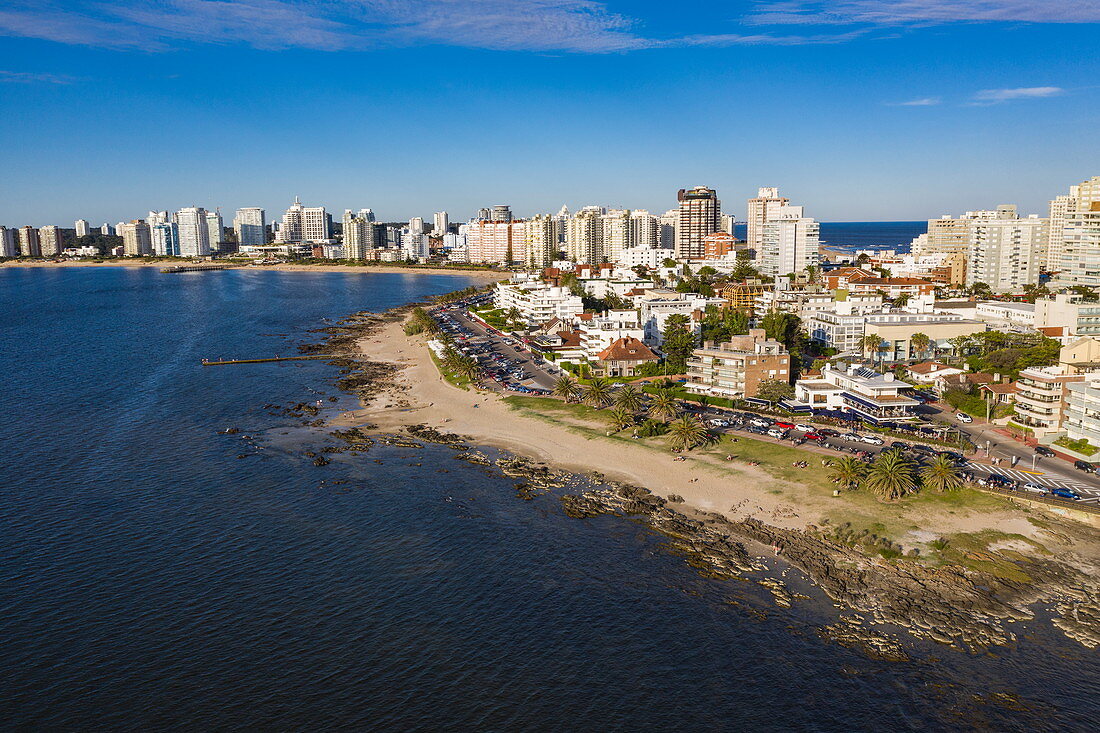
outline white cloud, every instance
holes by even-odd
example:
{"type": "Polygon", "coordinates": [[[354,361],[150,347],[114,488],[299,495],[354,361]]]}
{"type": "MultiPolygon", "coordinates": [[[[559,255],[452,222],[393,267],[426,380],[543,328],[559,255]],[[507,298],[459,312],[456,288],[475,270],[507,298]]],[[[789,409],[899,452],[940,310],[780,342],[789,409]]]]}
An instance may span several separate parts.
{"type": "Polygon", "coordinates": [[[938,97],[925,97],[893,104],[896,106],[933,106],[941,104],[942,100],[938,97]]]}
{"type": "Polygon", "coordinates": [[[885,25],[936,24],[954,22],[1094,23],[1100,22],[1100,0],[797,0],[779,2],[763,2],[746,18],[752,22],[767,25],[798,24],[862,24],[885,25]]]}
{"type": "Polygon", "coordinates": [[[1027,99],[1046,98],[1063,94],[1065,90],[1058,87],[1047,86],[1043,87],[1031,87],[996,89],[981,90],[974,95],[974,101],[978,103],[990,104],[1021,99],[1027,99]]]}
{"type": "Polygon", "coordinates": [[[63,85],[70,84],[74,81],[72,77],[38,72],[16,72],[0,70],[0,83],[23,83],[27,84],[40,83],[63,85]]]}

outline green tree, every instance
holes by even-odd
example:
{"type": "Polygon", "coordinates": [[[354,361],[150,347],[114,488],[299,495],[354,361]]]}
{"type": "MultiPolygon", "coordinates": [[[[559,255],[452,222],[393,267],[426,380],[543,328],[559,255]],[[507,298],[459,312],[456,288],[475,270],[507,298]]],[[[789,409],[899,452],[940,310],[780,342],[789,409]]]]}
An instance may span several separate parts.
{"type": "Polygon", "coordinates": [[[668,425],[670,440],[673,447],[688,450],[708,441],[711,433],[699,419],[691,415],[685,415],[674,420],[668,425]]]}
{"type": "Polygon", "coordinates": [[[567,374],[562,374],[555,382],[552,393],[558,396],[564,398],[566,402],[571,402],[579,398],[581,393],[581,388],[575,379],[567,374]]]}
{"type": "Polygon", "coordinates": [[[938,454],[930,463],[921,470],[920,475],[923,486],[939,493],[957,490],[963,486],[963,480],[960,471],[948,457],[938,454]]]}
{"type": "Polygon", "coordinates": [[[931,343],[931,340],[929,336],[920,332],[916,332],[910,338],[911,348],[915,353],[917,358],[927,353],[931,343]]]}
{"type": "Polygon", "coordinates": [[[772,309],[762,317],[760,326],[764,329],[768,338],[778,341],[791,351],[797,350],[802,340],[802,326],[801,319],[795,314],[772,309]]]}
{"type": "Polygon", "coordinates": [[[645,404],[642,392],[636,387],[630,384],[626,384],[619,388],[614,395],[614,404],[633,413],[640,411],[645,404]]]}
{"type": "Polygon", "coordinates": [[[611,403],[612,399],[610,384],[606,379],[598,377],[592,380],[588,385],[583,388],[583,393],[582,398],[585,403],[597,409],[601,409],[611,403]]]}
{"type": "Polygon", "coordinates": [[[857,488],[866,473],[866,465],[852,456],[844,456],[835,460],[830,467],[828,475],[830,480],[842,489],[849,490],[857,488]]]}
{"type": "Polygon", "coordinates": [[[523,323],[522,315],[517,307],[513,306],[509,310],[506,317],[510,329],[514,330],[519,328],[523,323]]]}
{"type": "Polygon", "coordinates": [[[788,383],[784,381],[775,379],[766,379],[758,382],[755,398],[762,399],[771,402],[776,402],[794,397],[794,388],[788,383]]]}
{"type": "Polygon", "coordinates": [[[611,423],[615,432],[618,432],[635,424],[635,417],[633,412],[621,406],[616,406],[608,414],[611,423]]]}
{"type": "Polygon", "coordinates": [[[971,341],[969,336],[965,335],[960,335],[948,339],[947,341],[952,348],[956,356],[963,356],[971,341]]]}
{"type": "Polygon", "coordinates": [[[649,405],[648,414],[655,419],[668,421],[677,417],[680,412],[679,404],[676,398],[667,390],[662,389],[654,393],[649,405]]]}
{"type": "Polygon", "coordinates": [[[864,485],[882,501],[895,501],[920,489],[915,464],[897,450],[888,450],[879,454],[872,463],[866,474],[864,485]]]}
{"type": "Polygon", "coordinates": [[[902,308],[909,302],[911,298],[911,294],[907,292],[903,292],[893,299],[893,303],[895,307],[902,308]]]}
{"type": "Polygon", "coordinates": [[[665,359],[668,370],[675,374],[683,374],[686,370],[686,362],[694,350],[695,346],[695,337],[688,325],[689,321],[687,316],[682,314],[673,314],[666,319],[663,337],[662,349],[665,355],[665,359]]]}
{"type": "Polygon", "coordinates": [[[861,348],[865,353],[869,354],[872,360],[874,359],[874,354],[879,351],[883,342],[881,336],[874,334],[866,334],[860,341],[861,348]]]}

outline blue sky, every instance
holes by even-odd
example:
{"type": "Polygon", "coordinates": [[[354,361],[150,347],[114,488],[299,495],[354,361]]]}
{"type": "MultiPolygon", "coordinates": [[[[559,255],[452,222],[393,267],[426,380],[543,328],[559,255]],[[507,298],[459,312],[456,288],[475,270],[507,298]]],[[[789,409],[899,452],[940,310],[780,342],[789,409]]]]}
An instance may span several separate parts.
{"type": "Polygon", "coordinates": [[[725,210],[743,218],[746,200],[759,186],[775,185],[820,220],[908,220],[1015,202],[1027,213],[1042,213],[1049,199],[1100,170],[1100,0],[871,0],[672,2],[567,0],[4,0],[0,19],[0,225],[115,221],[194,204],[224,210],[259,204],[274,217],[294,199],[331,209],[371,207],[386,221],[447,209],[458,220],[484,205],[507,202],[521,215],[595,203],[661,211],[674,206],[676,189],[700,184],[717,187],[725,210]]]}

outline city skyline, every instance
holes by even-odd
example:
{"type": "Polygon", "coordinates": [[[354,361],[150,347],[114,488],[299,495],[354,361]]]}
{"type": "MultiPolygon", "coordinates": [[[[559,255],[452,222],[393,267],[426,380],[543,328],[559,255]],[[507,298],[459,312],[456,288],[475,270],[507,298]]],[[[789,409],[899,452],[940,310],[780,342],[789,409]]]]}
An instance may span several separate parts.
{"type": "Polygon", "coordinates": [[[1097,0],[1063,5],[1020,0],[888,3],[877,0],[740,3],[682,11],[661,4],[564,0],[516,0],[317,3],[287,0],[259,0],[230,4],[196,0],[149,3],[16,0],[0,16],[7,56],[0,66],[0,101],[10,113],[0,120],[0,164],[8,170],[64,171],[64,176],[25,176],[2,187],[0,219],[12,224],[126,220],[150,207],[259,207],[279,211],[297,194],[337,211],[368,206],[396,221],[445,209],[462,218],[487,202],[504,201],[527,213],[593,204],[658,211],[674,207],[669,190],[706,184],[732,202],[746,200],[760,186],[779,186],[796,200],[812,202],[821,221],[913,221],[1016,202],[1023,212],[1040,213],[1061,182],[1090,176],[1096,143],[1089,133],[1100,111],[1094,38],[1100,12],[1097,0]],[[288,169],[281,152],[304,144],[324,152],[288,169]]]}

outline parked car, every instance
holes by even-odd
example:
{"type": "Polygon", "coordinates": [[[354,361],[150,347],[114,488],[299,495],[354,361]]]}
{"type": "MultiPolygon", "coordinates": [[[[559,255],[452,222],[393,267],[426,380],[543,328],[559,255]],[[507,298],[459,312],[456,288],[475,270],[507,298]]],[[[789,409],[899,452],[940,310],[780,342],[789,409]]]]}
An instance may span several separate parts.
{"type": "Polygon", "coordinates": [[[873,445],[879,446],[884,445],[885,441],[880,437],[876,435],[865,435],[861,437],[862,442],[873,445]]]}
{"type": "Polygon", "coordinates": [[[755,417],[750,420],[750,424],[755,427],[763,428],[767,428],[773,425],[771,421],[764,418],[755,417]]]}
{"type": "Polygon", "coordinates": [[[1050,492],[1053,496],[1077,501],[1081,499],[1081,495],[1071,489],[1055,487],[1051,489],[1050,492]]]}
{"type": "Polygon", "coordinates": [[[1026,482],[1021,486],[1025,491],[1038,494],[1044,494],[1048,493],[1046,488],[1032,482],[1026,482]]]}
{"type": "Polygon", "coordinates": [[[798,430],[805,433],[811,433],[816,432],[812,426],[805,424],[796,424],[794,427],[798,430]]]}
{"type": "Polygon", "coordinates": [[[832,437],[837,437],[841,434],[837,431],[829,428],[822,428],[816,431],[821,435],[832,437]]]}
{"type": "Polygon", "coordinates": [[[928,446],[923,444],[916,443],[911,446],[911,450],[924,453],[932,453],[935,451],[928,446]]]}
{"type": "Polygon", "coordinates": [[[987,481],[990,485],[997,486],[1004,488],[1014,488],[1015,484],[1011,479],[999,474],[989,474],[987,481]]]}
{"type": "Polygon", "coordinates": [[[776,427],[767,430],[767,435],[774,438],[779,439],[783,439],[787,435],[787,431],[776,427]]]}
{"type": "Polygon", "coordinates": [[[852,441],[860,441],[861,439],[860,435],[854,432],[850,432],[842,435],[840,437],[845,440],[852,441]]]}
{"type": "Polygon", "coordinates": [[[1096,469],[1095,465],[1089,462],[1081,460],[1077,460],[1074,464],[1074,467],[1079,470],[1089,473],[1096,473],[1096,469]]]}
{"type": "Polygon", "coordinates": [[[1035,453],[1042,456],[1055,457],[1056,455],[1055,451],[1045,446],[1037,445],[1034,449],[1035,453]]]}
{"type": "Polygon", "coordinates": [[[965,424],[969,424],[973,422],[973,418],[969,415],[959,411],[956,415],[956,419],[965,424]]]}
{"type": "Polygon", "coordinates": [[[902,450],[909,450],[912,446],[906,442],[900,441],[891,441],[890,447],[895,449],[902,450]]]}
{"type": "Polygon", "coordinates": [[[796,427],[795,425],[790,423],[777,421],[774,425],[779,428],[786,430],[795,429],[796,427]]]}
{"type": "Polygon", "coordinates": [[[808,432],[803,435],[804,439],[809,440],[822,442],[826,439],[824,436],[818,433],[814,432],[808,432]]]}

